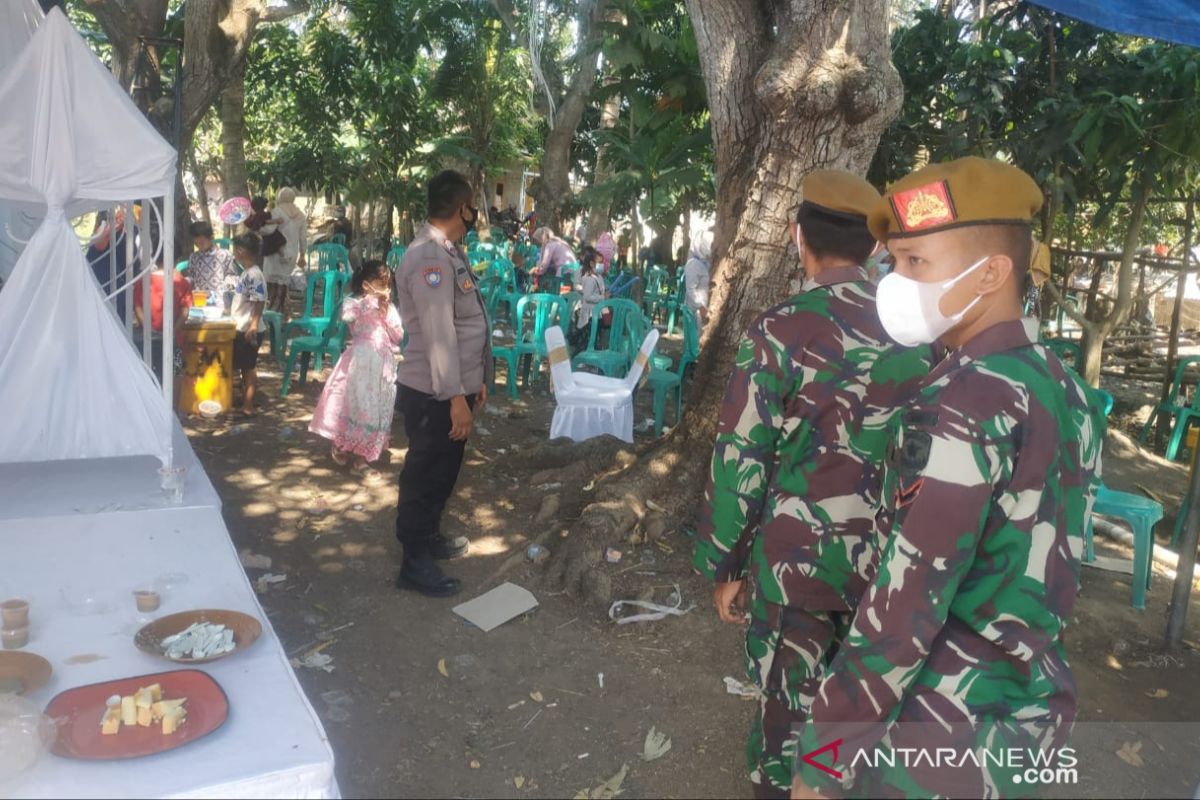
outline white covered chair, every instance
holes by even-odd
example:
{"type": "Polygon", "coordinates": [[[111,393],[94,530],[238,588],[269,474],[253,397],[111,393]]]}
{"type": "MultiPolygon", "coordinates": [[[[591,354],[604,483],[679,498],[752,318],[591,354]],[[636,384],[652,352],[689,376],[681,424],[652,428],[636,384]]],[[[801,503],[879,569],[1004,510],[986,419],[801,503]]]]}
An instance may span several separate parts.
{"type": "Polygon", "coordinates": [[[545,333],[557,406],[551,424],[550,439],[566,437],[576,441],[583,441],[606,433],[629,443],[633,443],[633,392],[646,369],[659,337],[659,332],[652,328],[642,343],[634,363],[625,378],[619,379],[572,371],[569,355],[561,327],[551,326],[545,333]]]}

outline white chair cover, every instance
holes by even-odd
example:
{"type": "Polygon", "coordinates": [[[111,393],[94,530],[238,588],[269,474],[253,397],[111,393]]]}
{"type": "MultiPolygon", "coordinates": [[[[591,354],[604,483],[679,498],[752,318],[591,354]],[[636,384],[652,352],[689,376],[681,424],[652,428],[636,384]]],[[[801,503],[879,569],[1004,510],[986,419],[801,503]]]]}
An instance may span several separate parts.
{"type": "Polygon", "coordinates": [[[546,331],[546,342],[551,355],[551,369],[557,406],[551,424],[550,439],[565,437],[580,442],[606,433],[629,443],[633,442],[634,411],[632,399],[634,391],[657,343],[660,332],[652,329],[643,341],[634,364],[625,378],[620,379],[583,373],[572,373],[562,331],[556,326],[546,331]]]}

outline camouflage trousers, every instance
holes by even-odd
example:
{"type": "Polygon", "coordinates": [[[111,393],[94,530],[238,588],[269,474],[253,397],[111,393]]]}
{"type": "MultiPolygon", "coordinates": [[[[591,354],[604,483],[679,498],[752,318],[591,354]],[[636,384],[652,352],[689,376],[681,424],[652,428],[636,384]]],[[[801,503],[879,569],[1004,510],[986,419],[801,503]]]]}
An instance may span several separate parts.
{"type": "Polygon", "coordinates": [[[752,725],[746,753],[750,779],[768,795],[774,790],[788,795],[792,782],[796,743],[792,727],[805,721],[825,667],[830,663],[849,630],[852,614],[845,612],[809,611],[766,603],[756,593],[751,605],[751,619],[746,638],[745,658],[748,678],[760,689],[760,709],[752,725]]]}

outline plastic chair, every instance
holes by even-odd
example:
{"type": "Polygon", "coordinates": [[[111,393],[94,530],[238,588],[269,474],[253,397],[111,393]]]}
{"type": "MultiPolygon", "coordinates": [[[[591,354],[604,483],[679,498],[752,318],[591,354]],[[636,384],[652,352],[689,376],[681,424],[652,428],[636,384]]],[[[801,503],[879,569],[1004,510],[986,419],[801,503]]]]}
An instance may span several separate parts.
{"type": "Polygon", "coordinates": [[[227,251],[232,249],[232,238],[223,237],[221,238],[214,239],[214,245],[219,248],[227,251]]]}
{"type": "Polygon", "coordinates": [[[398,268],[406,252],[406,246],[398,244],[394,244],[390,249],[386,257],[386,264],[393,272],[398,268]]]}
{"type": "Polygon", "coordinates": [[[493,347],[493,359],[498,360],[502,359],[507,363],[506,387],[511,398],[515,400],[518,396],[517,381],[517,370],[521,361],[526,360],[523,376],[525,385],[529,385],[528,373],[531,362],[549,357],[544,338],[547,327],[565,327],[569,319],[569,310],[566,303],[561,297],[547,294],[535,294],[521,297],[517,304],[514,344],[506,346],[493,347]],[[527,326],[527,309],[532,318],[527,326]]]}
{"type": "Polygon", "coordinates": [[[668,325],[667,330],[669,336],[673,334],[677,318],[681,311],[687,307],[686,302],[686,285],[685,276],[681,268],[677,278],[675,292],[673,296],[665,301],[664,305],[668,312],[668,325]]]}
{"type": "Polygon", "coordinates": [[[550,432],[551,440],[563,436],[579,442],[607,433],[629,443],[633,443],[633,396],[659,338],[659,332],[652,327],[643,340],[628,375],[622,379],[572,372],[562,328],[555,326],[546,331],[545,338],[553,383],[556,405],[550,432]]]}
{"type": "MultiPolygon", "coordinates": [[[[306,283],[304,310],[301,316],[290,321],[283,332],[282,340],[285,344],[295,331],[311,336],[321,336],[333,320],[334,315],[340,306],[342,293],[350,275],[332,270],[309,274],[306,283]],[[319,285],[322,289],[321,305],[319,311],[314,307],[316,290],[319,285]]],[[[316,366],[320,370],[320,360],[316,366]]]]}
{"type": "Polygon", "coordinates": [[[489,274],[480,280],[479,285],[481,293],[484,299],[489,321],[496,319],[496,311],[501,295],[501,275],[489,274]]]}
{"type": "Polygon", "coordinates": [[[321,371],[324,357],[330,358],[330,366],[335,365],[345,347],[348,336],[346,323],[340,319],[340,304],[337,319],[325,331],[322,335],[297,337],[289,341],[289,350],[285,365],[280,396],[286,397],[290,390],[292,372],[298,357],[301,361],[299,383],[302,387],[306,381],[310,362],[315,360],[315,370],[321,371]]]}
{"type": "Polygon", "coordinates": [[[329,271],[350,271],[349,251],[341,244],[319,244],[310,248],[310,257],[315,251],[317,258],[317,264],[316,268],[318,272],[329,271]]]}
{"type": "Polygon", "coordinates": [[[647,271],[645,277],[645,289],[642,300],[643,310],[648,319],[653,323],[659,311],[666,309],[664,291],[670,280],[670,273],[662,266],[652,266],[647,271]]]}
{"type": "Polygon", "coordinates": [[[561,294],[561,289],[564,284],[564,278],[557,276],[542,276],[537,279],[537,293],[550,294],[557,295],[561,294]]]}
{"type": "MultiPolygon", "coordinates": [[[[1162,519],[1164,513],[1162,504],[1140,495],[1110,489],[1101,483],[1091,513],[1119,518],[1129,523],[1134,535],[1134,553],[1132,583],[1132,607],[1137,610],[1145,610],[1145,593],[1149,588],[1152,571],[1152,558],[1154,543],[1153,527],[1162,519]]],[[[1084,544],[1084,563],[1095,561],[1092,516],[1088,517],[1086,526],[1084,544]]],[[[1108,392],[1092,389],[1092,393],[1103,407],[1105,420],[1111,412],[1114,397],[1108,392]]]]}
{"type": "MultiPolygon", "coordinates": [[[[588,366],[598,369],[606,376],[617,377],[627,369],[633,357],[632,346],[628,340],[628,319],[632,314],[644,320],[640,306],[636,302],[626,299],[610,299],[597,304],[593,310],[588,344],[585,350],[576,354],[572,361],[573,368],[588,366]],[[607,347],[603,349],[598,347],[600,322],[605,309],[609,309],[613,317],[609,329],[607,347]]],[[[640,341],[640,337],[632,339],[635,342],[640,341]]]]}
{"type": "Polygon", "coordinates": [[[346,246],[346,238],[345,234],[339,233],[335,233],[330,236],[329,243],[345,248],[346,246]]]}
{"type": "Polygon", "coordinates": [[[267,331],[270,342],[270,352],[272,356],[278,360],[282,360],[283,345],[282,328],[282,314],[276,311],[268,310],[262,311],[262,318],[267,326],[267,331]]]}
{"type": "Polygon", "coordinates": [[[1180,402],[1183,380],[1189,366],[1200,362],[1200,355],[1179,358],[1167,402],[1157,405],[1140,432],[1138,438],[1139,443],[1145,444],[1160,415],[1165,414],[1172,418],[1172,431],[1165,455],[1168,460],[1175,460],[1189,425],[1200,416],[1200,387],[1193,389],[1190,405],[1180,402]]]}
{"type": "MultiPolygon", "coordinates": [[[[699,339],[698,324],[694,312],[685,306],[683,310],[683,348],[677,369],[658,368],[656,364],[646,380],[654,393],[653,403],[655,422],[655,437],[661,437],[667,397],[669,392],[674,392],[677,425],[682,416],[682,394],[683,384],[688,368],[697,360],[699,353],[699,339]]],[[[654,356],[655,362],[660,356],[654,356]]]]}
{"type": "Polygon", "coordinates": [[[186,259],[177,263],[175,268],[177,272],[185,272],[189,265],[190,261],[186,259]]]}

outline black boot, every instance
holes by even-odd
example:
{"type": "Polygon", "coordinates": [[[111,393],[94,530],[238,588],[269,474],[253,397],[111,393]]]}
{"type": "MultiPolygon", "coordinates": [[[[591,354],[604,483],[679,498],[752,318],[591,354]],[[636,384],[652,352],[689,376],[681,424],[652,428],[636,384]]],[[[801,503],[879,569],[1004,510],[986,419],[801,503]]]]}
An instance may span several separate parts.
{"type": "Polygon", "coordinates": [[[469,548],[469,540],[464,536],[448,536],[438,533],[429,544],[430,553],[435,560],[451,560],[465,555],[469,548]]]}
{"type": "Polygon", "coordinates": [[[458,594],[461,590],[461,583],[456,579],[444,574],[429,553],[413,557],[405,556],[397,581],[397,588],[416,591],[429,597],[448,597],[458,594]]]}

